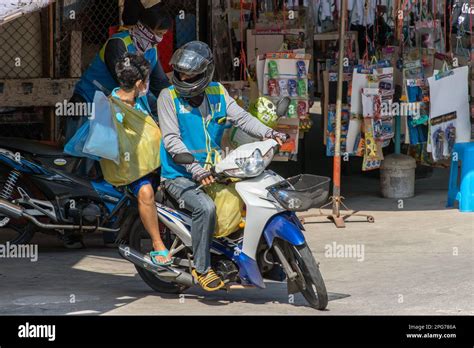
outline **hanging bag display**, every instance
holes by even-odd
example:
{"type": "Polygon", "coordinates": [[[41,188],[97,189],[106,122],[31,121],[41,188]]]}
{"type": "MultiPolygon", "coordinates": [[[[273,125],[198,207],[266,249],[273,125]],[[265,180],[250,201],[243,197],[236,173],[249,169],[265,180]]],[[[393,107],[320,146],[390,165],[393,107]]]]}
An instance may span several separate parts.
{"type": "Polygon", "coordinates": [[[430,90],[430,120],[429,124],[431,145],[429,149],[435,161],[441,160],[450,156],[455,143],[460,142],[469,142],[471,139],[471,131],[468,86],[468,67],[466,66],[450,70],[445,63],[441,72],[434,76],[428,78],[430,90]],[[450,93],[455,90],[457,93],[450,93]]]}

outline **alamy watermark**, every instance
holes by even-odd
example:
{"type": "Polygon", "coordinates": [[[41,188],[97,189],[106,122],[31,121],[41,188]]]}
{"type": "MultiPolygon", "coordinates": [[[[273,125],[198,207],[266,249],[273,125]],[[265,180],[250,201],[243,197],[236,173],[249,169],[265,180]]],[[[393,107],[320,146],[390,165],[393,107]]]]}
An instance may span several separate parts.
{"type": "Polygon", "coordinates": [[[381,103],[381,112],[382,116],[399,116],[404,117],[411,116],[416,117],[420,116],[421,112],[420,102],[401,102],[403,103],[394,102],[390,101],[381,103]]]}
{"type": "Polygon", "coordinates": [[[363,262],[365,259],[365,249],[364,244],[337,244],[335,241],[331,244],[325,244],[325,257],[330,258],[355,258],[359,262],[363,262]]]}
{"type": "Polygon", "coordinates": [[[9,241],[4,244],[0,244],[0,258],[21,258],[30,259],[30,262],[36,262],[38,259],[38,244],[26,244],[22,245],[12,244],[9,241]]]}
{"type": "Polygon", "coordinates": [[[18,338],[44,338],[51,342],[55,341],[56,335],[56,325],[41,325],[31,324],[27,321],[24,325],[19,325],[18,330],[18,338]]]}
{"type": "Polygon", "coordinates": [[[55,115],[59,117],[71,116],[78,117],[84,117],[93,118],[95,114],[95,104],[87,102],[73,102],[66,100],[62,101],[64,102],[59,102],[55,104],[55,115]]]}

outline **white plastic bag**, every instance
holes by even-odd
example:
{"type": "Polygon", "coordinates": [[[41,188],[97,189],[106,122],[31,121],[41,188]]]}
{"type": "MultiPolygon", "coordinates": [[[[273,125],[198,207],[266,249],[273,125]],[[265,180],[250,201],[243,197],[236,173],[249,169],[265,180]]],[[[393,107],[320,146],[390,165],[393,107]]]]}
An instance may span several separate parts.
{"type": "Polygon", "coordinates": [[[119,164],[119,145],[116,126],[112,118],[113,114],[111,108],[110,101],[104,93],[97,91],[95,94],[93,103],[94,106],[92,116],[90,120],[90,128],[89,133],[84,145],[83,152],[89,154],[114,161],[117,164],[119,164]]]}

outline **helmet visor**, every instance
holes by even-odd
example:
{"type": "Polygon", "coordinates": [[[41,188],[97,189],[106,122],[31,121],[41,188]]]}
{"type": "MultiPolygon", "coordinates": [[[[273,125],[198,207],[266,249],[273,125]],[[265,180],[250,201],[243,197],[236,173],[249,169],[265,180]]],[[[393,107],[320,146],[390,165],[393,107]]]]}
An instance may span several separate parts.
{"type": "Polygon", "coordinates": [[[182,48],[179,48],[173,55],[170,64],[176,71],[190,75],[200,74],[205,72],[208,66],[212,61],[208,58],[203,56],[198,52],[182,48]]]}

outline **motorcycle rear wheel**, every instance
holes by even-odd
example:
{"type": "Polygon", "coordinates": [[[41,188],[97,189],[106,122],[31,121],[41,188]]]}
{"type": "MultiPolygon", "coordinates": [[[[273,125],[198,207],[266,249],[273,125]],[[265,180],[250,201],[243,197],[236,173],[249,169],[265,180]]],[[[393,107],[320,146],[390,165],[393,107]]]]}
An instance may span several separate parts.
{"type": "Polygon", "coordinates": [[[286,254],[292,268],[298,275],[297,284],[298,288],[311,307],[319,310],[323,310],[327,307],[328,301],[328,297],[323,278],[320,272],[319,267],[309,247],[306,243],[299,246],[292,245],[285,243],[286,254]]]}
{"type": "MultiPolygon", "coordinates": [[[[144,282],[154,290],[161,293],[176,294],[181,293],[187,289],[187,287],[162,280],[151,272],[137,266],[135,266],[138,273],[144,282]]],[[[151,244],[151,240],[138,215],[137,219],[132,226],[129,237],[129,243],[130,247],[144,254],[151,252],[151,247],[145,244],[151,244]],[[150,243],[143,243],[148,240],[150,243]]],[[[168,249],[171,245],[171,241],[167,240],[163,241],[168,249]]]]}
{"type": "MultiPolygon", "coordinates": [[[[29,223],[20,225],[15,225],[10,221],[6,226],[0,229],[0,244],[6,244],[7,242],[10,244],[21,245],[30,243],[34,236],[36,231],[35,226],[29,223]]],[[[5,217],[0,215],[0,221],[5,217]]]]}

